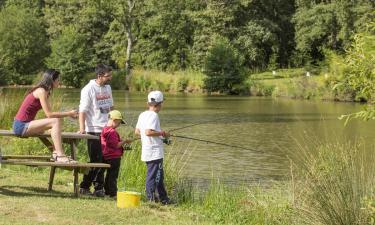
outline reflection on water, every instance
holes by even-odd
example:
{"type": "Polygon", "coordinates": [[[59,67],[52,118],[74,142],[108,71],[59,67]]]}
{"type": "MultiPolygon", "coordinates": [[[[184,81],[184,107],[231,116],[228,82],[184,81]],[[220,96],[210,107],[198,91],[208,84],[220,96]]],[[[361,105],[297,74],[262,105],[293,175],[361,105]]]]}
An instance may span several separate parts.
{"type": "MultiPolygon", "coordinates": [[[[288,155],[300,150],[296,143],[308,146],[317,143],[363,139],[371,145],[375,136],[374,121],[367,122],[355,121],[344,127],[343,122],[336,119],[339,115],[354,112],[361,110],[362,106],[358,104],[314,101],[249,97],[239,97],[176,96],[167,96],[160,114],[162,129],[168,130],[199,123],[203,123],[176,131],[175,134],[246,147],[257,151],[246,150],[182,139],[174,139],[172,145],[166,147],[166,151],[178,155],[187,150],[184,161],[179,162],[185,165],[184,174],[188,177],[197,180],[206,180],[214,177],[218,177],[227,182],[237,182],[265,183],[271,180],[285,179],[289,172],[289,162],[288,155]],[[260,150],[266,153],[259,153],[260,150]]],[[[129,93],[121,91],[114,91],[115,107],[124,112],[127,121],[134,125],[140,112],[146,109],[146,93],[129,93]]],[[[69,92],[66,100],[74,104],[78,104],[79,98],[79,90],[69,92]]]]}

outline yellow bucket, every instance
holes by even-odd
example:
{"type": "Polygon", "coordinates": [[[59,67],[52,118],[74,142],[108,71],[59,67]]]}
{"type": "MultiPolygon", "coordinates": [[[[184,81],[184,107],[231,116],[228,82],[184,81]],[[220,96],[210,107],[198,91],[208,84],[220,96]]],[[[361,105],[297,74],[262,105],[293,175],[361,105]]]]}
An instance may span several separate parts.
{"type": "Polygon", "coordinates": [[[120,208],[124,208],[135,207],[139,206],[140,202],[141,194],[137,192],[125,191],[120,191],[118,192],[117,193],[117,207],[120,208]]]}

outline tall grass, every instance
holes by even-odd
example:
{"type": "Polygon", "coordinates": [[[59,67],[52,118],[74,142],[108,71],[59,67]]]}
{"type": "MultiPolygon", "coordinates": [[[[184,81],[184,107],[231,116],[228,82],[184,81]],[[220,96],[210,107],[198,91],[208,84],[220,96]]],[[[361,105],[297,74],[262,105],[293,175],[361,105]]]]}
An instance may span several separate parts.
{"type": "Polygon", "coordinates": [[[146,92],[152,90],[158,90],[175,93],[180,92],[190,92],[199,93],[203,92],[203,80],[204,76],[202,73],[191,71],[181,71],[170,73],[158,71],[136,69],[138,70],[134,70],[133,75],[131,82],[129,86],[130,90],[141,91],[146,92]]]}
{"type": "Polygon", "coordinates": [[[315,149],[308,149],[301,147],[301,153],[298,158],[294,161],[294,178],[293,183],[295,199],[295,208],[299,212],[301,221],[297,222],[304,224],[367,224],[374,215],[369,207],[373,207],[373,202],[366,201],[366,199],[372,199],[375,195],[373,188],[375,177],[375,156],[372,149],[365,148],[364,143],[359,142],[354,144],[348,143],[338,143],[318,145],[315,149]]]}
{"type": "Polygon", "coordinates": [[[245,184],[234,186],[229,186],[223,183],[218,179],[213,179],[206,189],[202,189],[201,187],[195,186],[190,182],[186,182],[178,185],[179,190],[178,192],[180,197],[183,196],[185,201],[178,203],[182,206],[201,213],[215,222],[215,224],[273,224],[292,224],[294,213],[291,203],[291,195],[290,188],[284,184],[276,184],[268,188],[262,187],[250,187],[245,184]]]}
{"type": "Polygon", "coordinates": [[[11,129],[13,121],[14,116],[15,116],[22,101],[26,90],[21,90],[13,88],[7,88],[9,89],[1,88],[0,89],[0,129],[11,129]]]}

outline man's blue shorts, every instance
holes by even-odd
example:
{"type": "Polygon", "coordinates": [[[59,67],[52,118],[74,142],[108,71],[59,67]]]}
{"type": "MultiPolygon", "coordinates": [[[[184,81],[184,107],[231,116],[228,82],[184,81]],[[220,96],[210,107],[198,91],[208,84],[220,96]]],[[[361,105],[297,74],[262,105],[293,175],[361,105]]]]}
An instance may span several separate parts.
{"type": "Polygon", "coordinates": [[[28,127],[30,122],[24,122],[14,119],[13,126],[13,130],[15,134],[16,135],[21,137],[24,136],[25,133],[28,127]]]}

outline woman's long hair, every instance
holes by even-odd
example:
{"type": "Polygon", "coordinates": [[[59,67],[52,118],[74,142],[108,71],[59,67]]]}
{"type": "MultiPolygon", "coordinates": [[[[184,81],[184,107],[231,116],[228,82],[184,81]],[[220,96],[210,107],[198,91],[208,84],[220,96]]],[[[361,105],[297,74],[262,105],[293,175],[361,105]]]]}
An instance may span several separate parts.
{"type": "Polygon", "coordinates": [[[31,93],[38,88],[44,88],[48,93],[49,96],[53,88],[53,82],[57,79],[58,79],[60,74],[59,71],[58,71],[54,69],[47,69],[43,74],[42,78],[36,86],[31,89],[28,93],[31,93]]]}

